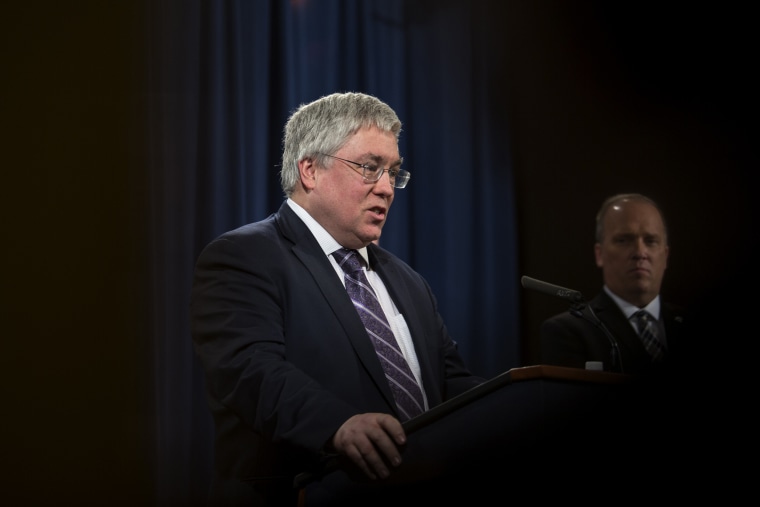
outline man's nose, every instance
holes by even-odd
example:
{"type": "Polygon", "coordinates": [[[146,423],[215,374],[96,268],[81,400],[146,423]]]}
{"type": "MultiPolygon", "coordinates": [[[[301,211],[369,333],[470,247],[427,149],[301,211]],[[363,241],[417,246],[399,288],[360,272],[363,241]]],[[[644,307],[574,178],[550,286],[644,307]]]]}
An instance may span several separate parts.
{"type": "Polygon", "coordinates": [[[638,259],[641,258],[648,258],[649,252],[645,241],[642,237],[636,240],[634,250],[634,257],[638,259]]]}
{"type": "Polygon", "coordinates": [[[375,183],[376,186],[379,185],[381,190],[386,193],[393,193],[395,190],[395,188],[391,182],[389,170],[385,169],[380,177],[375,183]]]}

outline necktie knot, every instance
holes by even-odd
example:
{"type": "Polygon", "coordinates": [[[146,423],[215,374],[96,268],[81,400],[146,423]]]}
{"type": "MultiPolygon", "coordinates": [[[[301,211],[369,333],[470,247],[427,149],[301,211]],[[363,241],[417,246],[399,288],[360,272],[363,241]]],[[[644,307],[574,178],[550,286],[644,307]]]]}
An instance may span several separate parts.
{"type": "Polygon", "coordinates": [[[659,331],[657,322],[651,314],[644,310],[639,310],[632,316],[636,323],[639,334],[645,347],[654,360],[660,360],[663,356],[665,352],[665,346],[659,336],[659,331]]]}
{"type": "Polygon", "coordinates": [[[645,325],[652,317],[650,313],[645,310],[638,310],[634,315],[634,316],[638,322],[642,323],[645,325]]]}
{"type": "Polygon", "coordinates": [[[358,251],[349,249],[343,248],[334,252],[333,255],[344,272],[349,273],[354,273],[361,270],[362,265],[358,251]]]}

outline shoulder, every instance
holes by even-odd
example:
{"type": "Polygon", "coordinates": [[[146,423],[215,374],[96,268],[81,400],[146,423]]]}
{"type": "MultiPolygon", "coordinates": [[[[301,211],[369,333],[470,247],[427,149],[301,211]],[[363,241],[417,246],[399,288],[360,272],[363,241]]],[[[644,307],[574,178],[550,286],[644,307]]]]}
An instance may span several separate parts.
{"type": "Polygon", "coordinates": [[[214,270],[219,269],[223,266],[235,266],[239,269],[249,270],[253,266],[263,266],[275,263],[275,260],[285,258],[289,244],[279,232],[274,214],[264,219],[243,225],[220,234],[203,247],[197,258],[196,267],[214,270]]]}
{"type": "Polygon", "coordinates": [[[583,327],[582,319],[574,315],[569,311],[565,311],[553,315],[545,319],[540,326],[540,333],[543,338],[550,338],[559,334],[565,334],[569,332],[576,332],[583,327]]]}
{"type": "Polygon", "coordinates": [[[211,248],[218,247],[222,244],[240,245],[249,249],[254,244],[257,250],[271,246],[277,246],[283,243],[287,239],[295,245],[304,235],[310,234],[306,226],[289,206],[284,202],[278,211],[261,220],[248,223],[223,233],[212,240],[205,248],[211,248]]]}
{"type": "Polygon", "coordinates": [[[687,310],[685,306],[675,303],[668,301],[663,301],[661,305],[662,310],[664,314],[670,317],[679,317],[682,319],[687,314],[687,310]]]}
{"type": "Polygon", "coordinates": [[[367,249],[371,266],[387,284],[390,283],[400,288],[405,287],[410,290],[421,290],[432,294],[432,291],[426,279],[405,261],[391,252],[375,244],[370,244],[367,249]]]}
{"type": "Polygon", "coordinates": [[[219,235],[209,242],[204,250],[222,248],[226,245],[247,245],[253,243],[259,244],[267,242],[267,237],[270,240],[278,237],[274,223],[274,214],[263,220],[246,224],[236,228],[227,231],[219,235]]]}

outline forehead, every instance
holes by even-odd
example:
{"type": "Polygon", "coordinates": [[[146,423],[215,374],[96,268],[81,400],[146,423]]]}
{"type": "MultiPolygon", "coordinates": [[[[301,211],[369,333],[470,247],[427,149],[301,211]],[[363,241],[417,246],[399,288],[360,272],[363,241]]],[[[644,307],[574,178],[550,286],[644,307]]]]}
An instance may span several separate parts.
{"type": "Polygon", "coordinates": [[[657,209],[649,203],[642,201],[626,201],[615,204],[609,208],[605,217],[605,226],[610,232],[617,231],[645,231],[651,233],[658,233],[662,234],[664,230],[664,225],[660,214],[657,209]]]}
{"type": "Polygon", "coordinates": [[[360,129],[350,137],[339,151],[345,153],[351,153],[356,155],[363,154],[372,154],[378,157],[390,159],[395,159],[399,157],[398,142],[395,136],[392,132],[383,131],[374,126],[372,127],[364,127],[360,129]]]}

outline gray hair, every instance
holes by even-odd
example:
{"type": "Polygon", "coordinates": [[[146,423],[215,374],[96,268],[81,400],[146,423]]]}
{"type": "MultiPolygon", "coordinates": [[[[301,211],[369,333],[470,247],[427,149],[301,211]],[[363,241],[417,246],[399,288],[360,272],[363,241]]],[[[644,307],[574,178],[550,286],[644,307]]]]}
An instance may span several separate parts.
{"type": "Polygon", "coordinates": [[[607,198],[602,204],[596,216],[595,241],[601,244],[604,236],[604,218],[609,208],[623,201],[634,200],[648,203],[654,207],[659,213],[662,220],[665,234],[665,239],[667,242],[667,228],[663,214],[660,208],[654,200],[641,194],[635,193],[624,193],[617,194],[607,198]]]}
{"type": "Polygon", "coordinates": [[[319,164],[324,164],[325,158],[321,153],[330,155],[336,152],[360,129],[366,127],[376,127],[383,131],[393,133],[398,141],[401,131],[402,123],[392,108],[373,96],[361,93],[349,92],[327,95],[307,104],[301,104],[292,114],[284,126],[283,149],[280,176],[282,189],[287,197],[291,196],[299,181],[298,161],[310,156],[319,164]]]}

